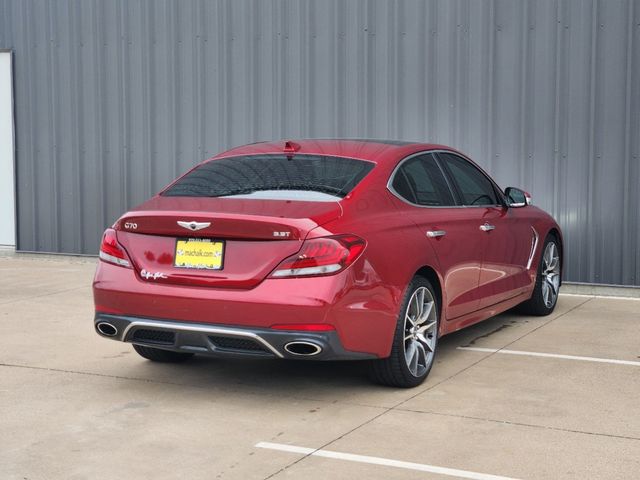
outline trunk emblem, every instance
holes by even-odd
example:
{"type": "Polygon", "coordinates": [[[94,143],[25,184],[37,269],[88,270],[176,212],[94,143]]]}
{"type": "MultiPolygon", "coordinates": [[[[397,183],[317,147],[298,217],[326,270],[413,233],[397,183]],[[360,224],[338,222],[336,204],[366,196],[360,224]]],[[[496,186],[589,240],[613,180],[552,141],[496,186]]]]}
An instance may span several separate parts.
{"type": "Polygon", "coordinates": [[[203,229],[208,227],[212,224],[209,222],[199,222],[193,221],[189,222],[183,221],[177,221],[177,224],[182,227],[188,229],[192,231],[195,231],[203,229]]]}
{"type": "Polygon", "coordinates": [[[140,275],[144,278],[148,280],[151,279],[155,280],[160,279],[167,279],[168,277],[167,275],[161,272],[154,272],[156,273],[149,272],[144,269],[142,269],[140,273],[140,275]]]}

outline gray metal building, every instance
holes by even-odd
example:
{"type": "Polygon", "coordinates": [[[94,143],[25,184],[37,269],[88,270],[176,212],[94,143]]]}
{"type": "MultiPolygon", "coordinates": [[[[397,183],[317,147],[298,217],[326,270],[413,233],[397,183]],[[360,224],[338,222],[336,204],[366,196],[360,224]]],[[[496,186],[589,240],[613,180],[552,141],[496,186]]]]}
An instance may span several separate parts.
{"type": "Polygon", "coordinates": [[[17,178],[17,248],[22,251],[96,253],[101,232],[125,210],[145,199],[194,163],[231,146],[259,140],[304,137],[366,137],[431,141],[455,146],[476,159],[504,186],[519,186],[531,192],[535,203],[552,213],[564,229],[566,246],[566,280],[640,286],[640,0],[572,0],[312,1],[280,0],[176,1],[104,0],[69,1],[0,0],[0,47],[13,51],[15,150],[17,178]]]}

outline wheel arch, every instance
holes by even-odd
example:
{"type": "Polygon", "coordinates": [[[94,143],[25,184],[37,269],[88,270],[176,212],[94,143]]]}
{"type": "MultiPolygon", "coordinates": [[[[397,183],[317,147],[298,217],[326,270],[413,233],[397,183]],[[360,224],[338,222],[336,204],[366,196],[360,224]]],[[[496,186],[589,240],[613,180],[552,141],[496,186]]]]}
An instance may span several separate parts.
{"type": "Polygon", "coordinates": [[[428,265],[424,265],[415,272],[414,276],[421,276],[425,278],[430,282],[434,289],[437,298],[436,299],[440,308],[440,331],[443,324],[442,319],[447,318],[444,314],[444,293],[442,287],[442,283],[438,274],[434,268],[428,265]]]}
{"type": "Polygon", "coordinates": [[[547,233],[547,236],[551,235],[554,236],[557,241],[560,252],[560,285],[562,284],[562,280],[564,269],[564,251],[563,238],[560,229],[557,226],[551,227],[547,233]]]}

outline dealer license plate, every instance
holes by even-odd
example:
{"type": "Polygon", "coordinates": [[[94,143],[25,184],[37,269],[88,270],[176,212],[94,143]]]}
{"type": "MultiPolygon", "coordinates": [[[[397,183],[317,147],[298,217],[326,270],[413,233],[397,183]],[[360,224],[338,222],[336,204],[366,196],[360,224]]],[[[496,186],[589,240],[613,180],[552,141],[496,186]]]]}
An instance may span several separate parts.
{"type": "Polygon", "coordinates": [[[197,269],[220,270],[223,268],[224,250],[224,241],[213,241],[209,239],[178,239],[176,243],[175,258],[174,267],[197,269]]]}

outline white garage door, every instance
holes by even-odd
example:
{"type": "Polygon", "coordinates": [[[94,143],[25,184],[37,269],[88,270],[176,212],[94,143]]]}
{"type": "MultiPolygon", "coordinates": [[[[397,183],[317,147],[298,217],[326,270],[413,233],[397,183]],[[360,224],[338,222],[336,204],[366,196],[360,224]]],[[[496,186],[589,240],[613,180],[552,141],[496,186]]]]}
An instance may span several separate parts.
{"type": "Polygon", "coordinates": [[[0,51],[0,246],[15,246],[15,188],[14,165],[14,144],[12,94],[12,64],[11,52],[0,51]]]}

